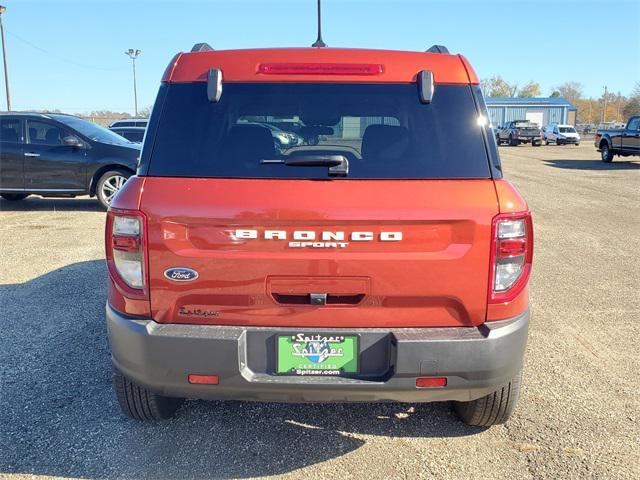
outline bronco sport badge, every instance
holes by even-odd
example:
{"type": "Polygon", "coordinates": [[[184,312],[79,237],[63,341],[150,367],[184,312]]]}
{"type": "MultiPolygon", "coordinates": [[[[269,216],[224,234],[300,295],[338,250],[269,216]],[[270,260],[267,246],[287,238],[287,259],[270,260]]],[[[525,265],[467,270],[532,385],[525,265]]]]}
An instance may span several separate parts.
{"type": "Polygon", "coordinates": [[[261,232],[254,229],[237,229],[232,234],[235,239],[241,239],[254,240],[259,238],[266,240],[289,240],[288,245],[291,248],[346,248],[350,242],[370,242],[376,240],[383,242],[394,242],[401,241],[403,237],[403,232],[381,232],[377,234],[370,231],[356,231],[348,233],[341,231],[328,231],[316,232],[312,230],[297,230],[290,233],[284,230],[265,230],[261,232]]]}

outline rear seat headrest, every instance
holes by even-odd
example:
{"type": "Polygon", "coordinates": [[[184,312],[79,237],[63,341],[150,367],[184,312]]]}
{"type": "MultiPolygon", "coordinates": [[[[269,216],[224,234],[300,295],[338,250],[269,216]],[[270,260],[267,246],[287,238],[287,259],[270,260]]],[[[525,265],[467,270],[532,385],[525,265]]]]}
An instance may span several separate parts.
{"type": "Polygon", "coordinates": [[[228,133],[225,142],[225,151],[230,152],[234,159],[240,161],[252,161],[271,158],[275,157],[275,147],[273,138],[271,132],[268,128],[258,125],[236,125],[231,128],[228,133]]]}
{"type": "Polygon", "coordinates": [[[361,152],[364,159],[396,160],[405,155],[409,147],[409,133],[407,128],[402,126],[380,125],[369,125],[365,130],[362,141],[362,147],[361,152]]]}

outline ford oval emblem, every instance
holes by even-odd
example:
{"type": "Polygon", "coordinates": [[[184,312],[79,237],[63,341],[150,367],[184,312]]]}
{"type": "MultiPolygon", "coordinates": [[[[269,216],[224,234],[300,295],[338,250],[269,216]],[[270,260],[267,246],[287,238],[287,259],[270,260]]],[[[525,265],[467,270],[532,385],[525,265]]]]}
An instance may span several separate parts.
{"type": "Polygon", "coordinates": [[[198,272],[192,269],[188,268],[175,267],[165,270],[164,275],[167,278],[173,281],[179,282],[183,282],[192,281],[198,278],[199,275],[198,272]]]}

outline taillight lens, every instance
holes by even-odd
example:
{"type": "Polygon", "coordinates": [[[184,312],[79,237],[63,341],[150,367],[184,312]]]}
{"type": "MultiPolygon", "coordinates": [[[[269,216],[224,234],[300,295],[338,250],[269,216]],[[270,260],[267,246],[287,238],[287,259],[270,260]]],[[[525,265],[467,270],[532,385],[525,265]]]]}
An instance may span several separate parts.
{"type": "Polygon", "coordinates": [[[146,218],[141,212],[135,211],[131,212],[127,211],[110,210],[107,215],[106,242],[107,263],[112,277],[125,295],[133,297],[146,296],[146,239],[145,235],[146,229],[146,218]]]}
{"type": "Polygon", "coordinates": [[[502,214],[494,218],[492,232],[491,269],[490,285],[491,285],[490,303],[500,303],[507,302],[515,298],[527,284],[531,269],[533,252],[533,230],[530,212],[516,214],[502,214]]]}

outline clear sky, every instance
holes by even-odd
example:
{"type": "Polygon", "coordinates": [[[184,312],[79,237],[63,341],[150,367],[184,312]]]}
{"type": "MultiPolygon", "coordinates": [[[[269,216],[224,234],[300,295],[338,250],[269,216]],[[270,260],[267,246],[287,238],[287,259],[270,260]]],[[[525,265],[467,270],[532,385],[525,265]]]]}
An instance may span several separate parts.
{"type": "MultiPolygon", "coordinates": [[[[264,0],[190,1],[132,0],[126,1],[0,0],[7,8],[4,16],[13,109],[60,109],[67,112],[84,112],[103,109],[133,112],[131,62],[124,52],[128,48],[142,49],[137,63],[139,103],[140,108],[152,105],[164,68],[176,52],[189,50],[194,43],[207,42],[216,49],[280,46],[309,46],[315,39],[315,0],[264,0]]],[[[629,93],[640,77],[640,0],[527,1],[323,0],[323,36],[329,47],[349,47],[424,50],[435,43],[446,45],[452,52],[462,53],[469,59],[481,78],[499,74],[509,81],[522,84],[530,80],[539,81],[546,96],[555,85],[572,80],[582,82],[586,96],[600,97],[604,84],[613,92],[629,93]]],[[[4,92],[0,90],[0,108],[5,109],[4,92]]]]}

